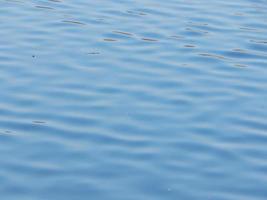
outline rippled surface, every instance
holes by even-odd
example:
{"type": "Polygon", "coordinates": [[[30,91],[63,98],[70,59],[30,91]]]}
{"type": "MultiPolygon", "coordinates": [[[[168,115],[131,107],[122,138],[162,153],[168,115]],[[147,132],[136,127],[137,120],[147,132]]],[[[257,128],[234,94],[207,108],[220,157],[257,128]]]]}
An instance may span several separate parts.
{"type": "Polygon", "coordinates": [[[204,199],[209,200],[266,200],[267,196],[267,15],[267,0],[206,1],[202,0],[141,0],[103,0],[99,1],[71,0],[28,0],[0,0],[0,156],[0,195],[3,200],[38,200],[42,199],[73,200],[98,199],[121,200],[178,200],[204,199]]]}

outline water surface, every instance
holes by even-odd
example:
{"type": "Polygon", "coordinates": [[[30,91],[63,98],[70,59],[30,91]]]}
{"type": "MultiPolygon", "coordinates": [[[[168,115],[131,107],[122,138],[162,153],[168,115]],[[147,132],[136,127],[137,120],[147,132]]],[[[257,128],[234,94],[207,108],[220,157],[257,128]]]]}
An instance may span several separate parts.
{"type": "Polygon", "coordinates": [[[0,169],[0,197],[6,200],[85,200],[89,199],[110,200],[193,200],[197,199],[214,200],[266,200],[267,196],[267,15],[267,0],[206,1],[202,0],[103,0],[99,1],[71,0],[0,0],[0,169]]]}

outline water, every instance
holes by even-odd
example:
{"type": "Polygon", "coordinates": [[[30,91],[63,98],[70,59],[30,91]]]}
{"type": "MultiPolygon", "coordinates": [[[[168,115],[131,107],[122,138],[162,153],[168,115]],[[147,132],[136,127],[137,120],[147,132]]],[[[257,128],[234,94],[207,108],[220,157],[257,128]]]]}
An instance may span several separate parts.
{"type": "Polygon", "coordinates": [[[267,15],[267,0],[208,1],[200,0],[136,0],[103,0],[99,1],[69,0],[0,0],[0,164],[0,199],[11,200],[45,200],[49,199],[66,200],[104,199],[113,200],[192,200],[196,199],[215,200],[266,200],[267,196],[267,15]]]}

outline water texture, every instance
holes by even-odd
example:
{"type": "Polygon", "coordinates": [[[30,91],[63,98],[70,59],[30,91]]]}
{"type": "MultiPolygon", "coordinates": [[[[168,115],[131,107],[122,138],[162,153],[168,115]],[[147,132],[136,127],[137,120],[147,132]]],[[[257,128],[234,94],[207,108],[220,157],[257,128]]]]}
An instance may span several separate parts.
{"type": "Polygon", "coordinates": [[[267,200],[267,0],[213,0],[101,0],[97,1],[79,0],[0,0],[0,195],[2,200],[89,200],[200,200],[267,200]]]}

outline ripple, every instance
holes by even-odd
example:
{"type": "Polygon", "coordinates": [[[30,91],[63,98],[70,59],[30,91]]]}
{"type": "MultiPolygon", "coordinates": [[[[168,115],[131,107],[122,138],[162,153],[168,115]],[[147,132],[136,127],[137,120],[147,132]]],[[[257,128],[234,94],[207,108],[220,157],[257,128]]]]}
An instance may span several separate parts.
{"type": "Polygon", "coordinates": [[[44,6],[38,6],[38,5],[34,7],[42,9],[54,10],[53,9],[52,7],[44,6]]]}
{"type": "Polygon", "coordinates": [[[68,20],[64,20],[61,22],[72,24],[82,25],[86,25],[87,24],[77,21],[68,20]]]}

